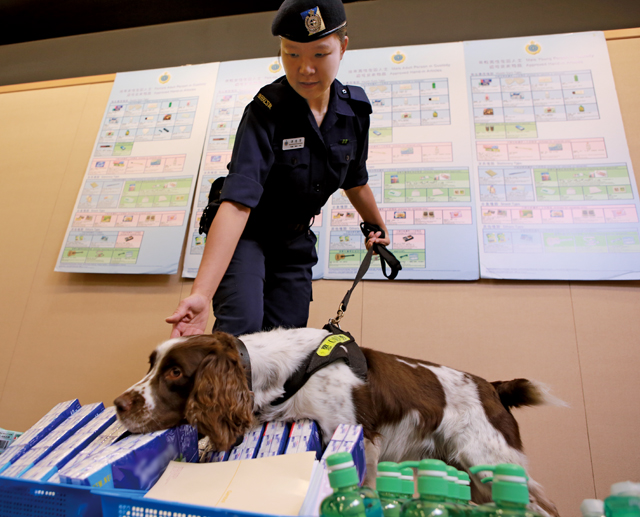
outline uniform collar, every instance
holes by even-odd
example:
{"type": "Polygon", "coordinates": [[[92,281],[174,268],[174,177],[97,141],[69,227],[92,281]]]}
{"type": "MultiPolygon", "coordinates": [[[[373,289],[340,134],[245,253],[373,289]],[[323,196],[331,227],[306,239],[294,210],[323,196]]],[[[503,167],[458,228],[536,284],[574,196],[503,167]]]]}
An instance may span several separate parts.
{"type": "Polygon", "coordinates": [[[330,97],[326,115],[321,128],[317,127],[313,120],[313,116],[305,100],[297,94],[287,81],[286,76],[283,76],[276,81],[286,85],[289,95],[290,101],[303,103],[307,109],[309,121],[320,139],[324,143],[324,136],[336,123],[338,119],[338,115],[354,117],[355,114],[349,103],[350,96],[348,87],[343,86],[336,78],[331,86],[330,97]]]}
{"type": "MultiPolygon", "coordinates": [[[[335,79],[331,87],[330,98],[329,103],[328,112],[332,111],[339,115],[348,116],[356,116],[349,103],[350,96],[348,88],[335,79]]],[[[294,90],[287,81],[286,76],[283,76],[273,82],[279,82],[286,86],[290,96],[295,99],[306,103],[294,90]]]]}

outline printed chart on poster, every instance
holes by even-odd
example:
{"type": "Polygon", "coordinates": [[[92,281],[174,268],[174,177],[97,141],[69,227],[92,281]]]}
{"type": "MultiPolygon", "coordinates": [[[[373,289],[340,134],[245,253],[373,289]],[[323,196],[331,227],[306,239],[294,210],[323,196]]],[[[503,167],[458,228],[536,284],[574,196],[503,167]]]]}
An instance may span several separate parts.
{"type": "Polygon", "coordinates": [[[473,174],[476,178],[481,276],[487,278],[591,280],[640,279],[640,233],[638,192],[627,145],[604,35],[588,33],[464,42],[473,140],[473,174]]]}
{"type": "Polygon", "coordinates": [[[123,73],[117,75],[107,105],[92,155],[83,180],[59,256],[55,270],[64,272],[176,274],[189,217],[218,65],[213,64],[123,73]]]}
{"type": "MultiPolygon", "coordinates": [[[[473,280],[479,277],[473,181],[469,168],[471,161],[471,147],[467,109],[463,47],[461,43],[442,44],[350,51],[345,54],[338,76],[341,83],[362,86],[371,102],[372,108],[368,161],[369,182],[390,234],[391,243],[389,247],[402,264],[401,279],[432,279],[473,280]]],[[[343,191],[337,191],[325,209],[325,228],[327,247],[323,253],[325,278],[353,278],[366,251],[359,227],[360,218],[343,191]]],[[[366,278],[383,278],[381,269],[373,264],[366,278]]]]}

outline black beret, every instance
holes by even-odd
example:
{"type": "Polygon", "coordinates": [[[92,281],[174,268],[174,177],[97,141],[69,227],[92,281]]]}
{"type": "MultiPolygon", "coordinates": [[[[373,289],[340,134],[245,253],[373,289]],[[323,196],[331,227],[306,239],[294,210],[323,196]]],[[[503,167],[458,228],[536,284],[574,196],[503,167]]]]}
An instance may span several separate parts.
{"type": "Polygon", "coordinates": [[[317,40],[335,32],[346,24],[346,16],[342,0],[285,0],[281,5],[272,24],[272,35],[281,36],[296,42],[308,42],[317,40]]]}

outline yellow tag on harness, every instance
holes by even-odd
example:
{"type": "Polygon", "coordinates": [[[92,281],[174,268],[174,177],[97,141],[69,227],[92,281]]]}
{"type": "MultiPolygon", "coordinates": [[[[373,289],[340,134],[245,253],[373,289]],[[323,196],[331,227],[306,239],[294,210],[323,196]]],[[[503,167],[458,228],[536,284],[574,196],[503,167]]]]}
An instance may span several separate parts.
{"type": "Polygon", "coordinates": [[[343,334],[329,336],[323,340],[321,344],[318,348],[316,354],[323,357],[329,355],[332,351],[336,345],[349,341],[350,339],[349,337],[343,334]]]}

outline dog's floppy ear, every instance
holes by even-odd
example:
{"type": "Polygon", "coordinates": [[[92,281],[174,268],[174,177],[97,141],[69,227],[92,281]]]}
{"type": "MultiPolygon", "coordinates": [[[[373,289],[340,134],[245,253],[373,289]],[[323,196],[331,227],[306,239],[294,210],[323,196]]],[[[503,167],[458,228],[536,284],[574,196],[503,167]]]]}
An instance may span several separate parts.
{"type": "Polygon", "coordinates": [[[186,419],[192,425],[197,426],[199,432],[209,437],[211,446],[218,451],[228,450],[236,441],[237,437],[243,435],[253,424],[253,401],[239,356],[231,336],[221,333],[215,333],[211,351],[203,359],[195,375],[194,387],[186,404],[186,419]]]}

